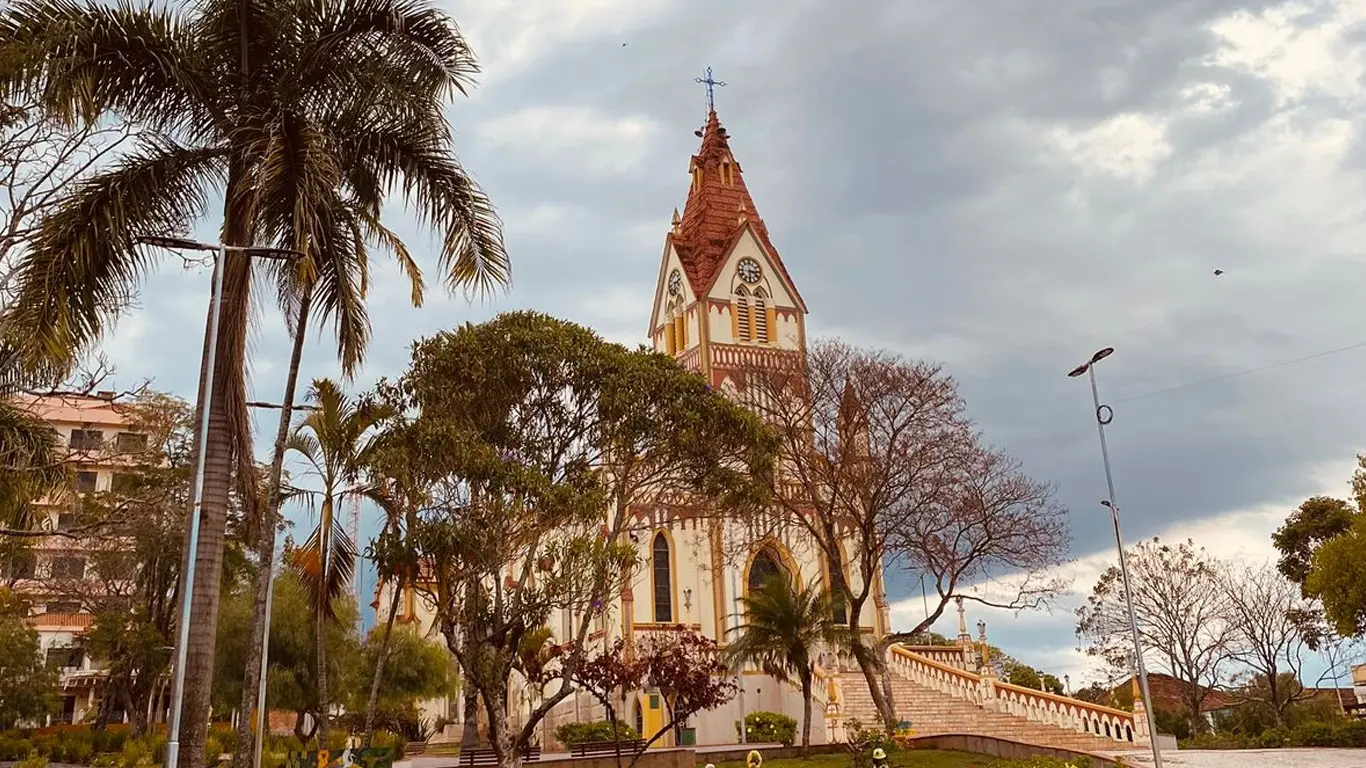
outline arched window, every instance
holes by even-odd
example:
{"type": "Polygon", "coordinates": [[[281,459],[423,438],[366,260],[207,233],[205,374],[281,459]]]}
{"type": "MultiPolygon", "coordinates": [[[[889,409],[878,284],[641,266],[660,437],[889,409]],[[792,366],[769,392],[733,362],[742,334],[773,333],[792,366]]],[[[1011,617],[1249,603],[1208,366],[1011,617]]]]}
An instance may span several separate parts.
{"type": "Polygon", "coordinates": [[[675,346],[677,351],[681,352],[687,348],[688,344],[687,322],[681,301],[675,305],[674,312],[675,346]]]}
{"type": "Polygon", "coordinates": [[[673,622],[671,567],[671,555],[669,541],[663,532],[656,534],[652,547],[652,565],[654,608],[654,621],[661,623],[673,622]]]}
{"type": "Polygon", "coordinates": [[[770,326],[768,314],[768,303],[766,294],[762,288],[756,288],[754,292],[752,315],[754,332],[754,341],[767,344],[770,340],[770,326]]]}
{"type": "Polygon", "coordinates": [[[737,341],[750,341],[752,337],[753,326],[750,310],[750,299],[748,291],[744,286],[740,286],[736,289],[732,305],[733,332],[737,341]]]}
{"type": "Polygon", "coordinates": [[[748,591],[753,592],[761,590],[769,579],[778,574],[790,579],[787,569],[782,566],[776,554],[771,548],[765,547],[756,554],[751,562],[747,582],[748,591]]]}

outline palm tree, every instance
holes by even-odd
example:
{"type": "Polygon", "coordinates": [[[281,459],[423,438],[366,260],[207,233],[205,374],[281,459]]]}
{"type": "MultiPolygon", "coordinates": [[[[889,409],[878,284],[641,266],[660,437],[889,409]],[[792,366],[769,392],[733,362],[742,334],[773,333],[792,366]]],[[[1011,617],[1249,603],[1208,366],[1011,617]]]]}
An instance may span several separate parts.
{"type": "Polygon", "coordinates": [[[814,653],[821,644],[838,644],[843,632],[841,623],[836,620],[829,596],[816,584],[800,590],[785,573],[771,575],[761,589],[741,598],[746,622],[736,628],[737,637],[728,650],[734,664],[754,663],[767,674],[786,684],[796,677],[803,700],[802,752],[806,754],[810,741],[814,653]]]}
{"type": "MultiPolygon", "coordinates": [[[[441,106],[465,88],[476,68],[470,51],[449,17],[423,0],[200,0],[188,11],[149,2],[142,7],[89,0],[16,0],[0,14],[0,96],[27,95],[67,123],[125,119],[140,130],[134,148],[78,186],[44,220],[16,272],[16,298],[6,310],[6,328],[31,357],[65,364],[99,338],[153,262],[151,253],[134,245],[140,236],[181,233],[205,212],[213,190],[223,198],[221,241],[238,246],[270,241],[305,251],[319,280],[357,280],[356,272],[327,272],[317,267],[326,243],[387,243],[392,234],[378,226],[382,204],[391,191],[400,193],[422,221],[442,233],[440,260],[447,286],[486,290],[507,280],[508,264],[496,215],[452,154],[452,135],[441,106]]],[[[196,565],[181,755],[200,754],[206,731],[229,490],[237,468],[248,504],[265,520],[252,477],[245,357],[253,280],[251,256],[235,251],[225,258],[218,361],[212,382],[199,550],[188,555],[196,565]]],[[[356,319],[364,306],[348,299],[354,292],[321,302],[340,321],[356,319]]],[[[361,359],[342,352],[348,368],[361,359]]]]}
{"type": "Polygon", "coordinates": [[[336,508],[350,500],[366,499],[385,507],[392,506],[382,486],[360,482],[361,473],[369,454],[374,435],[373,428],[387,415],[383,408],[366,403],[356,404],[344,395],[336,383],[328,379],[314,380],[309,398],[317,407],[305,416],[290,436],[287,447],[305,458],[322,487],[319,491],[295,491],[295,495],[309,497],[319,502],[318,524],[303,546],[290,551],[289,562],[309,590],[315,612],[318,700],[319,704],[317,738],[320,749],[326,749],[328,724],[328,680],[324,639],[327,621],[335,618],[335,600],[347,590],[353,578],[357,555],[356,545],[344,527],[336,523],[336,508]]]}

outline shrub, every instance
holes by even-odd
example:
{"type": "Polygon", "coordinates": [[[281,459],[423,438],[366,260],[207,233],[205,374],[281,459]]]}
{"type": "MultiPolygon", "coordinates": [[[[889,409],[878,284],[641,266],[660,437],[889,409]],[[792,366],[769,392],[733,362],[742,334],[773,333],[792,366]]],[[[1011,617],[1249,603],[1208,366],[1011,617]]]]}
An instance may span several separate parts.
{"type": "Polygon", "coordinates": [[[850,759],[851,768],[871,768],[873,750],[881,748],[890,754],[898,749],[897,745],[887,737],[884,731],[875,723],[871,729],[865,728],[856,718],[846,722],[846,736],[845,749],[850,759]]]}
{"type": "Polygon", "coordinates": [[[1286,729],[1282,727],[1275,727],[1266,730],[1252,741],[1256,746],[1262,748],[1276,748],[1286,746],[1290,739],[1290,732],[1286,729]]]}
{"type": "Polygon", "coordinates": [[[797,724],[795,719],[779,713],[760,711],[747,713],[745,719],[747,743],[778,743],[784,746],[790,746],[795,742],[797,724]]]}
{"type": "Polygon", "coordinates": [[[616,740],[628,741],[640,738],[634,728],[619,720],[615,722],[615,735],[613,725],[605,720],[577,723],[566,723],[556,728],[554,732],[556,739],[566,746],[592,742],[604,742],[616,740]]]}
{"type": "Polygon", "coordinates": [[[14,768],[47,768],[48,762],[46,758],[35,753],[31,754],[15,764],[14,768]]]}
{"type": "Polygon", "coordinates": [[[391,749],[395,762],[402,759],[407,742],[401,735],[385,730],[377,730],[373,735],[371,742],[371,748],[387,748],[391,749]]]}

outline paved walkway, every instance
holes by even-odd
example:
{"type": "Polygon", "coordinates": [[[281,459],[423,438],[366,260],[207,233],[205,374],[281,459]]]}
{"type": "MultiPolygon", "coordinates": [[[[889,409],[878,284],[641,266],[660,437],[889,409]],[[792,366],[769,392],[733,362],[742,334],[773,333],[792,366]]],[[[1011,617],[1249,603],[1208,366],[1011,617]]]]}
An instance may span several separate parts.
{"type": "MultiPolygon", "coordinates": [[[[1165,768],[1366,768],[1366,749],[1274,749],[1270,750],[1243,750],[1229,751],[1199,750],[1163,751],[1162,756],[1165,768]]],[[[1126,765],[1148,767],[1153,766],[1151,753],[1123,753],[1126,765]]]]}

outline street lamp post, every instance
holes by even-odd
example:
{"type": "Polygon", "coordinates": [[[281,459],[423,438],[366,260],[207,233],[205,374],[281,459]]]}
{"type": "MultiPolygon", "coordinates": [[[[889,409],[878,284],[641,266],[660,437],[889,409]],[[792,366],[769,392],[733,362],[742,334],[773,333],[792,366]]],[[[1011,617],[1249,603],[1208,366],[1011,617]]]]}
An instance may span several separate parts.
{"type": "Polygon", "coordinates": [[[1094,368],[1097,363],[1113,354],[1113,347],[1106,347],[1093,354],[1091,358],[1069,372],[1068,376],[1074,378],[1088,374],[1093,399],[1094,415],[1097,423],[1103,462],[1109,498],[1101,502],[1111,513],[1125,594],[1125,600],[1134,649],[1136,666],[1144,707],[1148,721],[1149,739],[1155,768],[1163,768],[1163,763],[1157,737],[1155,717],[1151,702],[1150,691],[1133,601],[1133,596],[1120,529],[1119,513],[1104,427],[1113,421],[1113,410],[1109,405],[1101,405],[1094,368]]]}
{"type": "Polygon", "coordinates": [[[179,768],[178,759],[192,603],[202,511],[207,444],[213,386],[216,364],[222,297],[226,267],[226,255],[230,252],[278,259],[302,256],[300,252],[286,249],[210,244],[177,237],[147,236],[137,238],[136,243],[174,250],[190,250],[214,253],[216,257],[211,295],[211,315],[202,387],[199,396],[200,419],[198,427],[198,446],[193,487],[193,501],[184,571],[182,575],[180,612],[177,636],[169,730],[165,765],[169,768],[179,768]]]}
{"type": "MultiPolygon", "coordinates": [[[[254,717],[255,736],[250,764],[259,766],[263,753],[263,737],[268,724],[268,716],[266,710],[266,681],[269,653],[269,641],[272,612],[274,582],[276,573],[272,557],[271,574],[267,589],[263,633],[260,657],[260,671],[258,678],[256,695],[257,703],[254,717]]],[[[283,405],[269,402],[249,401],[247,407],[269,409],[283,409],[283,405]]],[[[320,407],[304,404],[291,404],[291,410],[318,411],[320,407]]]]}

